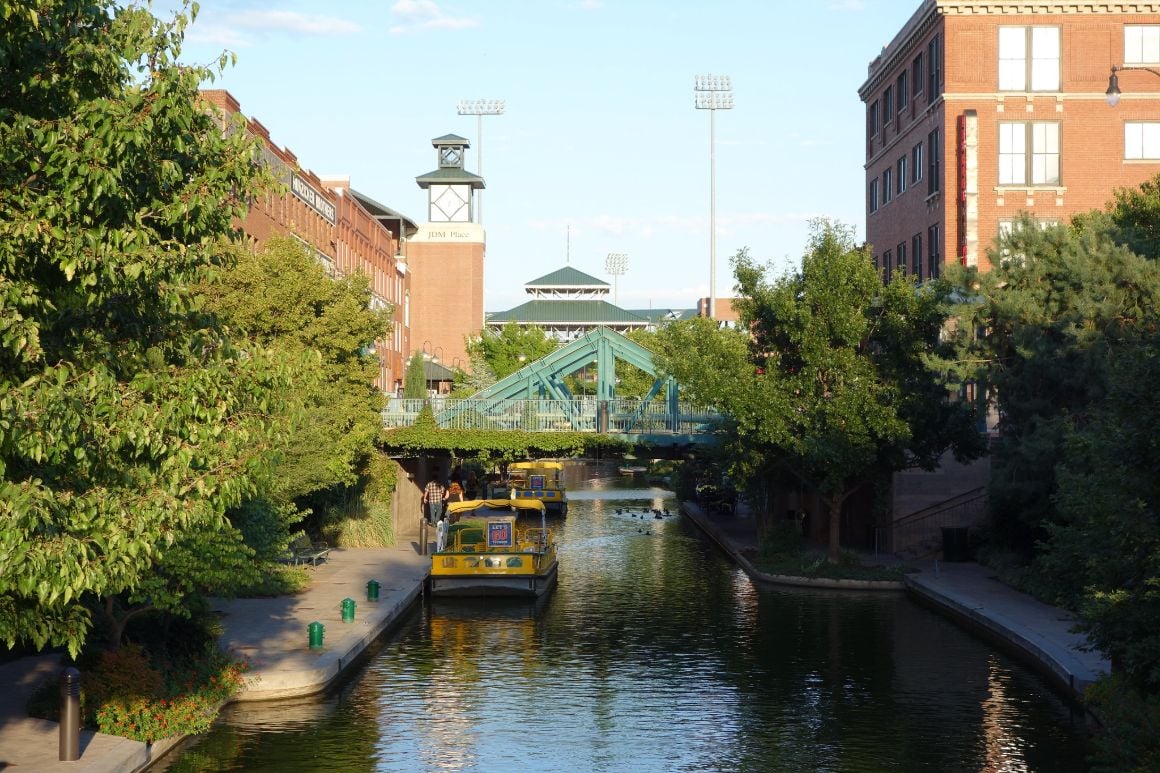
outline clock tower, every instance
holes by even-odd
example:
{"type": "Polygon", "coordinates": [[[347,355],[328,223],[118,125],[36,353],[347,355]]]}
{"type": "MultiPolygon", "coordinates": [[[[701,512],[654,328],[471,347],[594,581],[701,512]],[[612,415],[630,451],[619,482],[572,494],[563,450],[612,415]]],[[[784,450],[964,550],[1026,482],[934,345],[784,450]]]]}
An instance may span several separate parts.
{"type": "Polygon", "coordinates": [[[464,170],[465,154],[471,144],[465,138],[450,134],[431,140],[437,155],[438,168],[415,179],[419,187],[426,190],[428,219],[408,241],[407,262],[411,278],[410,318],[411,340],[414,349],[438,359],[442,366],[468,368],[465,338],[479,336],[484,323],[483,284],[485,243],[483,227],[476,222],[474,191],[485,187],[483,177],[464,170]]]}

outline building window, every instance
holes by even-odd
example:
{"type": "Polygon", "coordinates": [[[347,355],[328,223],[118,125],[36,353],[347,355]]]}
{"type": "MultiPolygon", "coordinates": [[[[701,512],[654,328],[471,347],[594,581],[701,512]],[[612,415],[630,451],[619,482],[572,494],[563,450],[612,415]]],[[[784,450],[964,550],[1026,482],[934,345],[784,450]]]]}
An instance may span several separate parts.
{"type": "Polygon", "coordinates": [[[1160,122],[1127,122],[1125,126],[1125,144],[1124,159],[1129,160],[1160,160],[1160,122]]]}
{"type": "Polygon", "coordinates": [[[917,234],[912,237],[911,246],[911,260],[913,268],[913,273],[918,280],[923,280],[922,247],[922,234],[917,234]]]}
{"type": "Polygon", "coordinates": [[[1058,91],[1060,84],[1060,31],[1058,27],[1035,26],[1031,27],[999,27],[999,90],[1004,91],[1058,91]]]}
{"type": "Polygon", "coordinates": [[[1059,124],[1054,122],[1018,122],[1006,123],[1000,122],[999,127],[999,185],[1060,185],[1060,163],[1059,124]]]}
{"type": "Polygon", "coordinates": [[[936,34],[929,42],[927,48],[928,79],[927,96],[928,104],[932,103],[940,94],[941,76],[941,48],[939,38],[936,34]]]}
{"type": "Polygon", "coordinates": [[[893,190],[892,169],[888,167],[883,173],[883,204],[889,203],[892,199],[893,190]]]}
{"type": "Polygon", "coordinates": [[[940,275],[941,258],[940,253],[941,240],[940,239],[940,225],[936,224],[929,227],[927,235],[928,253],[928,277],[932,279],[937,279],[940,275]]]}
{"type": "Polygon", "coordinates": [[[907,180],[906,168],[907,162],[907,158],[904,154],[897,162],[896,174],[897,178],[896,185],[897,185],[896,192],[901,195],[906,190],[907,180]]]}
{"type": "Polygon", "coordinates": [[[868,130],[871,137],[877,136],[880,130],[880,104],[877,99],[869,106],[868,115],[868,130]]]}
{"type": "Polygon", "coordinates": [[[883,276],[884,282],[888,283],[892,280],[893,264],[892,254],[890,250],[886,250],[883,255],[883,276]]]}
{"type": "Polygon", "coordinates": [[[893,87],[887,86],[883,95],[883,113],[884,111],[883,123],[887,125],[891,124],[894,113],[893,87]]]}
{"type": "Polygon", "coordinates": [[[1124,25],[1124,63],[1128,65],[1151,64],[1160,64],[1160,25],[1124,25]]]}
{"type": "Polygon", "coordinates": [[[908,267],[906,250],[907,248],[905,242],[898,244],[896,249],[897,259],[897,267],[900,274],[901,275],[905,276],[908,267]]]}
{"type": "Polygon", "coordinates": [[[915,97],[923,93],[923,86],[925,74],[923,55],[920,51],[912,62],[912,77],[914,93],[915,97]]]}
{"type": "Polygon", "coordinates": [[[928,135],[927,144],[929,160],[928,195],[932,195],[940,191],[940,134],[938,129],[931,131],[928,135]]]}
{"type": "MultiPolygon", "coordinates": [[[[1024,257],[1021,253],[1013,253],[1011,246],[1012,235],[1021,230],[1026,221],[1022,219],[1003,218],[998,221],[998,228],[997,241],[999,254],[1003,258],[1010,258],[1014,255],[1021,259],[1024,257]]],[[[1051,218],[1032,218],[1031,221],[1035,227],[1042,231],[1059,225],[1059,220],[1051,218]]]]}
{"type": "Polygon", "coordinates": [[[913,147],[911,156],[912,184],[917,184],[922,180],[923,168],[923,143],[919,142],[913,147]]]}
{"type": "Polygon", "coordinates": [[[869,212],[873,213],[877,211],[879,207],[879,179],[876,177],[870,182],[868,194],[868,198],[869,212]]]}
{"type": "Polygon", "coordinates": [[[897,109],[900,113],[907,109],[910,103],[908,74],[905,69],[898,75],[895,88],[897,103],[897,109]]]}

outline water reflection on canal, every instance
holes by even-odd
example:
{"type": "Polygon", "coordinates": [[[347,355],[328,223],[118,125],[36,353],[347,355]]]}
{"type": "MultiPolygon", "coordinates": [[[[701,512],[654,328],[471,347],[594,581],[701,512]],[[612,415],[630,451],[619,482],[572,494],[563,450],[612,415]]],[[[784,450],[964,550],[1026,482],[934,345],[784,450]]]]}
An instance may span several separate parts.
{"type": "Polygon", "coordinates": [[[560,585],[541,602],[435,601],[416,611],[355,674],[326,695],[298,701],[230,706],[211,733],[163,765],[170,771],[238,770],[305,771],[645,771],[1084,771],[1083,721],[1034,674],[900,593],[840,593],[757,587],[677,515],[659,520],[648,510],[676,510],[670,492],[617,477],[614,473],[572,485],[569,515],[555,525],[561,530],[560,585]]]}

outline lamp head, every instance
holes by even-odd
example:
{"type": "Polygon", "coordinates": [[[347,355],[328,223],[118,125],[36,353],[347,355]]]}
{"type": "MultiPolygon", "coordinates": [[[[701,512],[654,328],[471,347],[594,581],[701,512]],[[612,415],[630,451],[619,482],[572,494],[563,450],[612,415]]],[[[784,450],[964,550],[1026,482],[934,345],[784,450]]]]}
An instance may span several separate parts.
{"type": "Polygon", "coordinates": [[[1112,65],[1109,81],[1109,85],[1106,92],[1107,103],[1114,108],[1120,100],[1121,92],[1118,83],[1117,68],[1112,65]]]}

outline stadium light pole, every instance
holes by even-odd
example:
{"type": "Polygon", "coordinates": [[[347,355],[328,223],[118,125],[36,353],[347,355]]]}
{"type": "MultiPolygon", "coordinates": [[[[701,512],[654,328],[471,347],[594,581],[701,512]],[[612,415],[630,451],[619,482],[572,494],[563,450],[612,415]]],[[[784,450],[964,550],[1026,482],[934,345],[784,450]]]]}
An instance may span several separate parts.
{"type": "Polygon", "coordinates": [[[618,305],[618,277],[627,271],[628,257],[626,253],[608,253],[605,265],[606,271],[614,277],[614,305],[618,305]]]}
{"type": "Polygon", "coordinates": [[[730,76],[705,75],[695,77],[694,89],[695,95],[695,108],[709,110],[710,120],[710,277],[708,307],[708,315],[710,319],[716,319],[716,306],[715,302],[716,282],[715,193],[715,111],[720,110],[728,110],[734,107],[730,76]]]}
{"type": "MultiPolygon", "coordinates": [[[[498,100],[477,99],[473,100],[461,100],[458,104],[458,115],[475,115],[477,119],[477,134],[476,139],[478,147],[477,153],[478,163],[478,176],[483,177],[483,152],[482,119],[483,115],[502,115],[505,111],[505,100],[498,100]]],[[[482,190],[477,195],[478,217],[478,223],[482,225],[483,221],[482,190]]]]}

